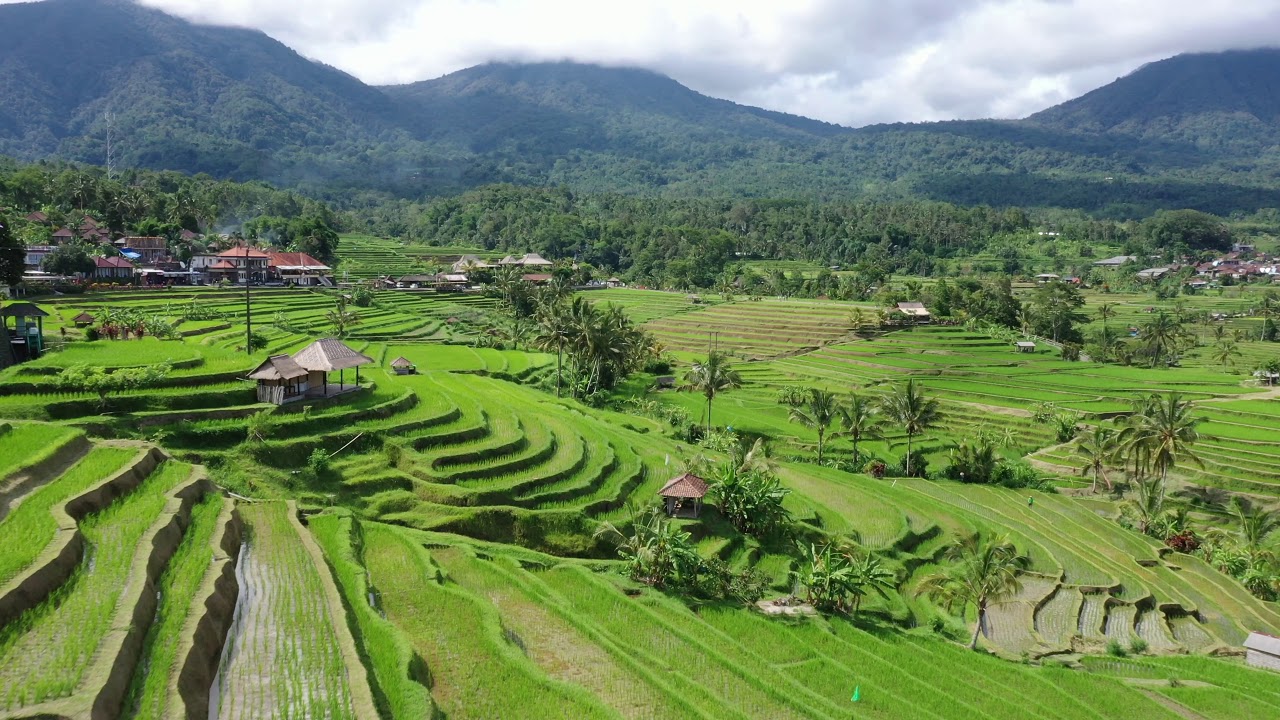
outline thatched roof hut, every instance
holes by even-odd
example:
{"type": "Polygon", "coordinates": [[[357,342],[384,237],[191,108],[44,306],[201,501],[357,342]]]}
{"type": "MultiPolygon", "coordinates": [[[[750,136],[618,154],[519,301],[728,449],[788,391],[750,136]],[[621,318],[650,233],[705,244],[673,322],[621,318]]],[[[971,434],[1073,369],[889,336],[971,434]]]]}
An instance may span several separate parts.
{"type": "Polygon", "coordinates": [[[658,491],[658,495],[663,498],[666,512],[671,517],[697,518],[700,513],[702,501],[708,491],[708,485],[705,480],[692,473],[687,472],[674,478],[667,483],[658,491]]]}
{"type": "Polygon", "coordinates": [[[292,359],[299,365],[309,371],[338,371],[372,363],[372,359],[354,350],[335,338],[327,338],[316,341],[294,354],[292,359]]]}

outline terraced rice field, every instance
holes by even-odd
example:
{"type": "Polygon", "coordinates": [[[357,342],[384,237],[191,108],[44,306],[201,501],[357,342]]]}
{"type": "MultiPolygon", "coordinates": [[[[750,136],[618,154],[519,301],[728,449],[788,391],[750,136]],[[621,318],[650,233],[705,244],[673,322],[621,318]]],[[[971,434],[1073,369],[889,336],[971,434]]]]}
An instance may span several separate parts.
{"type": "Polygon", "coordinates": [[[240,593],[215,685],[217,719],[259,718],[264,716],[345,718],[354,717],[350,685],[335,628],[344,619],[331,617],[319,572],[289,518],[290,507],[278,501],[241,506],[247,537],[237,568],[240,593]]]}
{"type": "MultiPolygon", "coordinates": [[[[855,304],[798,300],[763,299],[759,301],[741,301],[722,303],[699,309],[660,315],[646,323],[645,328],[666,347],[677,352],[705,355],[709,346],[716,342],[721,350],[744,360],[770,359],[799,353],[851,338],[855,304]]],[[[654,304],[639,304],[638,318],[653,312],[654,304]]],[[[616,290],[599,294],[606,299],[616,290]]],[[[862,307],[869,313],[873,309],[862,307]]]]}
{"type": "Polygon", "coordinates": [[[0,687],[5,689],[2,700],[6,709],[25,708],[70,695],[78,689],[107,635],[118,626],[117,604],[132,583],[142,583],[145,570],[137,565],[137,549],[145,533],[158,520],[169,501],[171,492],[191,475],[192,467],[179,462],[163,463],[139,488],[81,524],[87,547],[80,567],[51,597],[0,630],[0,687]]]}

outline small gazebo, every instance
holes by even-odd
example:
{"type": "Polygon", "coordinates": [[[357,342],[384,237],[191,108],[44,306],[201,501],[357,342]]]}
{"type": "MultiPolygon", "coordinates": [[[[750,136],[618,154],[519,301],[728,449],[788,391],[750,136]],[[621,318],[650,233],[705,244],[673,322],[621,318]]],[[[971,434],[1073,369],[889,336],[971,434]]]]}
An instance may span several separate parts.
{"type": "Polygon", "coordinates": [[[269,357],[249,375],[250,379],[257,381],[257,401],[281,405],[296,400],[302,399],[309,388],[309,373],[288,355],[282,354],[269,357]]]}
{"type": "Polygon", "coordinates": [[[1036,350],[1036,343],[1029,341],[1019,341],[1015,343],[1016,351],[1020,353],[1034,353],[1036,350]]]}
{"type": "Polygon", "coordinates": [[[309,375],[310,393],[316,394],[317,385],[321,387],[323,396],[329,395],[328,372],[339,371],[339,393],[345,389],[345,380],[343,376],[345,369],[355,368],[357,387],[359,383],[359,366],[372,363],[372,359],[356,351],[335,338],[326,338],[317,341],[299,351],[292,356],[292,360],[298,365],[307,370],[309,375]]]}
{"type": "Polygon", "coordinates": [[[72,319],[75,327],[80,328],[88,327],[95,322],[95,318],[90,314],[88,312],[82,311],[72,319]]]}
{"type": "Polygon", "coordinates": [[[43,351],[43,318],[50,314],[31,303],[15,302],[0,309],[0,319],[10,331],[10,340],[15,358],[19,361],[36,359],[43,351]],[[10,327],[8,318],[14,318],[14,325],[10,327]]]}
{"type": "Polygon", "coordinates": [[[391,362],[390,365],[396,375],[407,375],[416,373],[416,366],[405,357],[401,356],[391,362]]]}
{"type": "Polygon", "coordinates": [[[708,491],[708,486],[705,480],[693,474],[687,472],[671,480],[658,491],[658,495],[663,498],[665,513],[671,517],[697,519],[699,516],[703,499],[708,491]]]}

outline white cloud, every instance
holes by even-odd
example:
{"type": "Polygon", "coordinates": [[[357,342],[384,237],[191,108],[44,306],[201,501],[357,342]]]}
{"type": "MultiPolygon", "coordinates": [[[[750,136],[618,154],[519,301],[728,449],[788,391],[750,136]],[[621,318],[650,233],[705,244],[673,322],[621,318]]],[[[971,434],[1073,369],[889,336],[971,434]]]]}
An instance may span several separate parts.
{"type": "Polygon", "coordinates": [[[259,28],[308,56],[330,63],[374,84],[401,83],[434,77],[489,60],[572,60],[650,67],[708,94],[850,125],[874,122],[1022,116],[1113,80],[1144,62],[1184,52],[1253,47],[1280,42],[1280,0],[1233,0],[1229,5],[1195,0],[739,0],[298,0],[139,0],[145,4],[193,19],[259,28]]]}

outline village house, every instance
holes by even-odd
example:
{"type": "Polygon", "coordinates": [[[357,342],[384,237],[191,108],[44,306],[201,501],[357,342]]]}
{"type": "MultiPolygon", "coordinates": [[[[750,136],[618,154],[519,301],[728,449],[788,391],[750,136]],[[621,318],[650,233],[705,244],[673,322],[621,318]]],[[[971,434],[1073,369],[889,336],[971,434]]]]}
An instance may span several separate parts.
{"type": "Polygon", "coordinates": [[[450,266],[453,273],[466,273],[474,270],[487,269],[493,266],[473,254],[470,254],[462,256],[450,266]]]}
{"type": "Polygon", "coordinates": [[[121,252],[127,257],[137,254],[136,259],[147,265],[153,264],[169,258],[168,243],[164,237],[149,237],[127,236],[122,238],[120,244],[121,252]]]}
{"type": "Polygon", "coordinates": [[[306,253],[268,252],[267,265],[270,279],[301,286],[331,286],[332,268],[306,253]]]}
{"type": "Polygon", "coordinates": [[[1137,260],[1137,256],[1129,255],[1122,255],[1096,261],[1092,264],[1096,267],[1107,268],[1117,268],[1129,262],[1133,262],[1137,260]]]}
{"type": "Polygon", "coordinates": [[[915,322],[921,324],[930,322],[931,314],[923,304],[919,302],[899,302],[897,305],[897,310],[900,314],[909,318],[915,322]]]}
{"type": "Polygon", "coordinates": [[[1142,270],[1136,273],[1136,277],[1141,280],[1158,280],[1171,272],[1171,268],[1167,267],[1157,267],[1142,270]]]}
{"type": "Polygon", "coordinates": [[[1251,666],[1274,671],[1280,671],[1280,638],[1259,632],[1253,632],[1245,639],[1244,646],[1246,653],[1246,663],[1251,666]]]}
{"type": "Polygon", "coordinates": [[[94,279],[100,281],[112,281],[117,282],[131,280],[135,274],[136,266],[124,257],[111,256],[113,257],[95,257],[95,269],[93,275],[94,279]]]}

